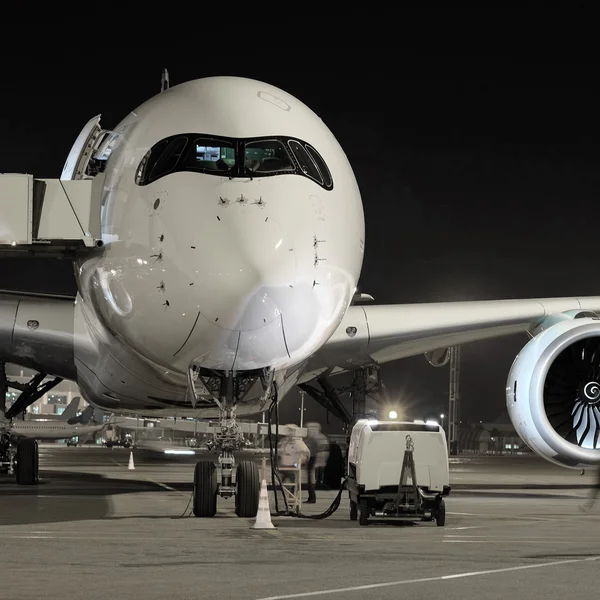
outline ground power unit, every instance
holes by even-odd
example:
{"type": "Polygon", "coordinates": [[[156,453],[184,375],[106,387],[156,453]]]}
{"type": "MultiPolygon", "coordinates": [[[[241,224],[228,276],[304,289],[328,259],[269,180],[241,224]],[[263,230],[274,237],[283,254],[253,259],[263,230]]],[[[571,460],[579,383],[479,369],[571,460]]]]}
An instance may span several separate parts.
{"type": "Polygon", "coordinates": [[[402,519],[429,521],[435,520],[438,526],[444,526],[446,515],[444,497],[450,493],[447,442],[444,430],[435,422],[425,422],[378,421],[363,419],[357,422],[352,431],[348,455],[348,489],[350,500],[350,520],[359,520],[361,525],[367,525],[369,520],[402,519]]]}

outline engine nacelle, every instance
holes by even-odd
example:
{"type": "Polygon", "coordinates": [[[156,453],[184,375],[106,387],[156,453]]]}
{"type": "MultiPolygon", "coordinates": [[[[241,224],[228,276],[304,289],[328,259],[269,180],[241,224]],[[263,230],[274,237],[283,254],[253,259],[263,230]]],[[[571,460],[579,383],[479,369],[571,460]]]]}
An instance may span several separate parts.
{"type": "Polygon", "coordinates": [[[550,317],[536,330],[540,332],[528,342],[516,358],[509,372],[506,391],[507,408],[512,422],[518,434],[531,449],[549,461],[564,467],[577,468],[600,466],[600,320],[592,313],[581,311],[573,311],[550,317]]]}

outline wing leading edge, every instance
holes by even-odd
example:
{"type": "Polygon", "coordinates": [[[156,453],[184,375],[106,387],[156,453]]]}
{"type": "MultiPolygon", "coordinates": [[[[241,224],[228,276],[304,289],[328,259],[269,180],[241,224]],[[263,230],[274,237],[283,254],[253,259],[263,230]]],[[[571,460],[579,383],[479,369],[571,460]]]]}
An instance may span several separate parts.
{"type": "Polygon", "coordinates": [[[309,361],[301,382],[308,381],[328,369],[333,373],[375,363],[379,364],[465,343],[531,331],[551,314],[574,310],[600,311],[600,297],[582,297],[578,298],[558,298],[484,301],[366,306],[351,306],[337,330],[329,340],[309,361]]]}

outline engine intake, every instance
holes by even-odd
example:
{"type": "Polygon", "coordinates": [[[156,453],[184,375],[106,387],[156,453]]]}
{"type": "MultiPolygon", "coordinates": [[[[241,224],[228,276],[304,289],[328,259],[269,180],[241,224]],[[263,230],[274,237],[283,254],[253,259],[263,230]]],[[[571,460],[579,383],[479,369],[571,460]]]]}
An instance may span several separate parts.
{"type": "Polygon", "coordinates": [[[579,312],[572,312],[552,316],[538,328],[539,334],[529,341],[516,358],[509,373],[506,392],[507,407],[512,422],[519,435],[530,448],[549,461],[564,467],[577,468],[600,466],[600,321],[596,315],[579,312]]]}

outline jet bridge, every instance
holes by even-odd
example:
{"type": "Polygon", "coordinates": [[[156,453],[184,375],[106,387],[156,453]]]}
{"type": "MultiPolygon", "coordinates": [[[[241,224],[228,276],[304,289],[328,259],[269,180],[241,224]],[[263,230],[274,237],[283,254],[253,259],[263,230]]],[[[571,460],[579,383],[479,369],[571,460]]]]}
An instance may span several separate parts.
{"type": "Polygon", "coordinates": [[[0,255],[26,253],[66,255],[101,247],[103,244],[100,232],[100,212],[102,191],[104,180],[103,174],[90,178],[73,180],[57,179],[39,179],[27,174],[0,174],[0,255]]]}

